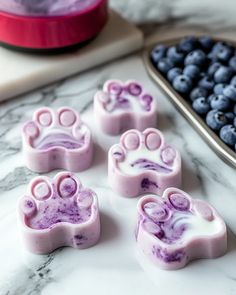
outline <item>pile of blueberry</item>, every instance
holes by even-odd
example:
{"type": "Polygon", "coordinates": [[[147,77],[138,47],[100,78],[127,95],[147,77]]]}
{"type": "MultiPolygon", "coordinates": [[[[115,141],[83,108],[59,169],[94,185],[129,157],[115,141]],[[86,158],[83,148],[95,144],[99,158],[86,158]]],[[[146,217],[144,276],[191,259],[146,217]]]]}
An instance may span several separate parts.
{"type": "Polygon", "coordinates": [[[197,38],[193,36],[184,37],[176,46],[167,47],[162,44],[155,46],[151,53],[151,60],[155,67],[172,85],[175,90],[188,100],[192,107],[205,121],[208,126],[217,133],[226,144],[236,151],[236,50],[232,45],[226,42],[216,42],[211,37],[205,36],[197,38]]]}

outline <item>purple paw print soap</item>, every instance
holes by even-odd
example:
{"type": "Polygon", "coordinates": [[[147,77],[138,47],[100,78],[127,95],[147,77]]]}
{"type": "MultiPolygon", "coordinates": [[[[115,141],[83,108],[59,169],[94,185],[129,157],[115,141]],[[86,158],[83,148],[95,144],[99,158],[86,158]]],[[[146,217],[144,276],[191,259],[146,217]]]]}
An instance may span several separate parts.
{"type": "Polygon", "coordinates": [[[100,222],[97,195],[90,189],[84,188],[75,175],[69,172],[61,172],[56,175],[52,181],[48,177],[42,176],[37,177],[30,182],[28,193],[20,199],[18,208],[21,233],[25,244],[28,250],[34,253],[41,254],[49,253],[57,248],[64,246],[68,246],[81,249],[87,248],[95,244],[98,240],[100,236],[100,222]]]}
{"type": "Polygon", "coordinates": [[[113,190],[125,197],[134,197],[144,193],[150,193],[161,194],[167,188],[171,186],[180,187],[181,185],[181,158],[179,153],[173,146],[166,144],[163,135],[159,130],[152,128],[148,128],[142,132],[133,129],[126,132],[121,136],[120,143],[115,145],[110,148],[108,157],[108,175],[110,184],[113,190]]]}
{"type": "Polygon", "coordinates": [[[138,204],[138,218],[136,232],[136,236],[137,242],[144,254],[150,258],[153,262],[161,268],[168,270],[183,268],[190,260],[204,258],[214,258],[222,255],[226,252],[227,246],[227,238],[226,225],[214,208],[207,203],[201,200],[194,200],[187,193],[175,188],[168,188],[161,198],[151,195],[141,198],[138,204]]]}
{"type": "Polygon", "coordinates": [[[50,108],[43,108],[39,109],[34,113],[32,121],[29,121],[24,124],[22,133],[23,141],[23,152],[25,157],[26,165],[30,170],[41,173],[50,171],[54,169],[65,169],[70,171],[77,172],[87,169],[91,164],[93,156],[93,145],[91,133],[88,127],[82,122],[78,113],[72,109],[67,107],[63,107],[55,111],[50,108]]]}
{"type": "Polygon", "coordinates": [[[135,81],[131,80],[124,83],[118,80],[108,80],[104,85],[103,90],[96,93],[94,99],[94,110],[95,118],[97,123],[105,133],[112,135],[117,135],[129,129],[135,128],[141,131],[149,127],[155,127],[157,118],[156,104],[154,98],[148,93],[144,89],[142,85],[135,81]]]}

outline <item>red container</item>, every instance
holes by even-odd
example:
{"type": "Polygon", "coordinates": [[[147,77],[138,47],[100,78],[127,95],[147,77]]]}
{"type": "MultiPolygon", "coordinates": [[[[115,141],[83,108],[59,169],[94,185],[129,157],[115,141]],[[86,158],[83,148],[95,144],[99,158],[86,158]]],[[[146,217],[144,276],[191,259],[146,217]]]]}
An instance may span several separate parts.
{"type": "Polygon", "coordinates": [[[106,23],[108,18],[108,0],[79,0],[64,1],[64,8],[62,3],[58,10],[53,8],[57,2],[63,2],[62,0],[54,1],[43,0],[40,5],[36,0],[22,0],[18,1],[10,0],[7,4],[0,0],[0,42],[4,45],[15,47],[19,49],[30,50],[43,51],[66,48],[69,48],[87,41],[95,37],[102,29],[106,23]],[[65,6],[69,2],[71,6],[65,6]],[[4,7],[8,5],[10,7],[4,7]]]}

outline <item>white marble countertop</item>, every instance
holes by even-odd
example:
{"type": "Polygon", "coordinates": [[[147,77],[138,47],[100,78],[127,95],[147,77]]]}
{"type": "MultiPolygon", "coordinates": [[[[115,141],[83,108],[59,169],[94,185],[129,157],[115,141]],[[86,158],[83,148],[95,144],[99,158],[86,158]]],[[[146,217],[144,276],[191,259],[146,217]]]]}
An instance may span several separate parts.
{"type": "MultiPolygon", "coordinates": [[[[0,197],[1,201],[0,210],[0,295],[73,294],[118,294],[134,294],[138,295],[149,294],[189,294],[236,294],[236,193],[235,170],[229,167],[218,158],[179,113],[175,109],[168,100],[150,80],[145,71],[140,54],[135,54],[57,83],[42,89],[0,104],[0,197]],[[97,128],[93,119],[92,106],[93,94],[103,83],[108,78],[128,79],[133,78],[142,82],[156,98],[158,103],[158,128],[162,130],[168,141],[176,146],[181,152],[183,159],[183,188],[194,197],[205,199],[216,207],[227,223],[229,231],[229,246],[226,256],[213,260],[200,260],[192,262],[182,270],[169,272],[158,270],[136,251],[133,231],[136,204],[138,199],[125,199],[117,196],[109,187],[107,180],[107,151],[110,145],[118,141],[118,137],[111,137],[103,135],[97,128]],[[77,250],[70,248],[63,248],[43,257],[27,253],[21,243],[17,228],[16,202],[25,192],[28,182],[36,175],[25,168],[22,157],[20,132],[22,123],[31,117],[33,111],[41,106],[50,106],[54,108],[67,105],[80,111],[84,120],[91,127],[96,145],[94,164],[90,169],[78,174],[85,186],[89,186],[97,192],[99,199],[101,211],[102,231],[100,242],[95,246],[86,250],[77,250]]],[[[55,170],[48,175],[55,175],[55,170]]]]}
{"type": "MultiPolygon", "coordinates": [[[[235,169],[228,166],[217,157],[147,76],[142,62],[141,53],[130,56],[67,79],[23,96],[8,101],[0,105],[0,202],[0,295],[49,295],[60,294],[64,295],[79,294],[113,295],[128,294],[196,295],[201,294],[229,295],[236,294],[236,192],[235,169]],[[135,210],[138,199],[126,199],[118,197],[109,187],[107,180],[107,152],[110,146],[118,141],[118,137],[107,137],[99,131],[93,120],[92,107],[93,93],[109,78],[128,79],[133,78],[142,82],[156,98],[158,103],[158,128],[162,130],[168,142],[172,143],[180,150],[183,160],[183,189],[194,197],[207,200],[217,209],[227,223],[228,229],[228,251],[223,257],[212,260],[200,260],[192,262],[182,270],[169,272],[159,270],[137,251],[134,239],[135,210]],[[34,110],[41,106],[50,106],[54,108],[66,105],[73,107],[79,111],[92,130],[96,145],[94,165],[86,171],[78,174],[84,185],[89,186],[97,192],[100,204],[102,228],[101,239],[96,246],[82,251],[69,248],[60,249],[48,255],[39,256],[28,253],[23,247],[18,233],[16,207],[18,199],[24,194],[28,183],[35,175],[25,167],[22,156],[20,131],[22,123],[31,117],[34,110]]],[[[188,23],[207,26],[211,15],[212,28],[235,27],[235,21],[233,5],[236,5],[234,0],[228,0],[217,3],[211,0],[192,1],[182,0],[175,1],[157,0],[146,1],[151,6],[155,4],[158,8],[155,15],[154,10],[147,11],[143,1],[139,3],[138,10],[132,9],[138,1],[112,0],[113,6],[137,22],[167,20],[176,23],[187,19],[188,23]],[[194,10],[196,17],[187,17],[194,10]]],[[[143,26],[147,35],[156,30],[156,25],[143,26]]],[[[53,177],[58,171],[54,171],[48,174],[53,177]]]]}

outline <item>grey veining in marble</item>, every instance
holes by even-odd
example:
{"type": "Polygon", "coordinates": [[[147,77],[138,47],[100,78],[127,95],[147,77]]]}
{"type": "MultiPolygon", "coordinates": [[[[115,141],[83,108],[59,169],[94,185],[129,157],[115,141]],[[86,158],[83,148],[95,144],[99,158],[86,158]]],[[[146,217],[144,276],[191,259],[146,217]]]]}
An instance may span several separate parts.
{"type": "Polygon", "coordinates": [[[147,23],[154,23],[175,22],[184,24],[202,26],[214,29],[225,29],[229,27],[236,26],[235,14],[236,4],[234,0],[217,1],[213,0],[174,0],[176,1],[168,0],[148,0],[144,1],[138,0],[111,0],[111,6],[122,14],[128,19],[140,24],[147,23]]]}

